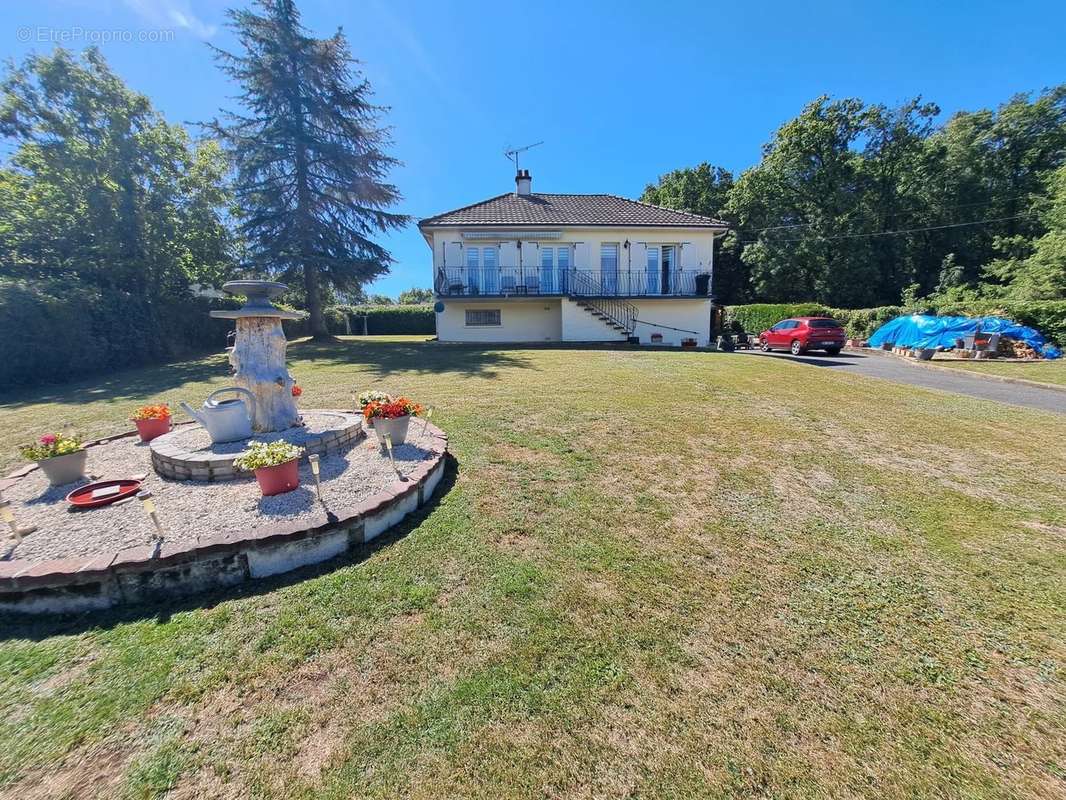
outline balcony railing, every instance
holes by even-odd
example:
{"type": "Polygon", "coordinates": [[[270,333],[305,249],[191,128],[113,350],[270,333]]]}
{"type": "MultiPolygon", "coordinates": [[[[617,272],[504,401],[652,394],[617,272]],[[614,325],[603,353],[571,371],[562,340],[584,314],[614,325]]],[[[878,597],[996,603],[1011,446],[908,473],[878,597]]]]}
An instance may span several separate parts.
{"type": "Polygon", "coordinates": [[[476,296],[499,297],[532,296],[631,297],[691,297],[706,296],[709,288],[705,281],[697,278],[703,274],[696,270],[677,270],[666,273],[641,271],[561,270],[553,268],[468,267],[438,269],[435,284],[435,292],[441,296],[476,296]]]}

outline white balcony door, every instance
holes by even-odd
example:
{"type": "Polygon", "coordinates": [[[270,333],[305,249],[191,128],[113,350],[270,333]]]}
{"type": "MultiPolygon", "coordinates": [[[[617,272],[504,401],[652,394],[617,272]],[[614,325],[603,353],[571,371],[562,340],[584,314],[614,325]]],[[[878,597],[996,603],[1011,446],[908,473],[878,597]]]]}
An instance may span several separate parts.
{"type": "Polygon", "coordinates": [[[617,294],[618,278],[619,245],[615,243],[602,243],[600,258],[600,281],[601,287],[605,294],[612,295],[617,294]]]}
{"type": "Polygon", "coordinates": [[[570,257],[571,253],[569,244],[562,246],[545,246],[540,248],[541,263],[540,276],[540,292],[547,294],[566,294],[568,285],[568,275],[571,261],[570,257]]]}
{"type": "Polygon", "coordinates": [[[499,293],[498,245],[485,245],[465,247],[465,280],[468,294],[495,294],[499,293]]]}
{"type": "Polygon", "coordinates": [[[647,294],[652,294],[656,295],[661,293],[661,250],[659,246],[647,246],[647,252],[645,278],[647,294]]]}

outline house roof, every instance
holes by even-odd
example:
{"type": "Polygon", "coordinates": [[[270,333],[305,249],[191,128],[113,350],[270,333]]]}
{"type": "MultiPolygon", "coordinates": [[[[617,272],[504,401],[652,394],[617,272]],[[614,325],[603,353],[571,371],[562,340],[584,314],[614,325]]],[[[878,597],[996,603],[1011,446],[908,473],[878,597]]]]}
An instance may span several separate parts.
{"type": "Polygon", "coordinates": [[[692,227],[727,228],[727,224],[716,219],[661,207],[609,194],[562,194],[536,193],[525,196],[508,193],[419,221],[419,228],[453,226],[583,226],[692,227]]]}

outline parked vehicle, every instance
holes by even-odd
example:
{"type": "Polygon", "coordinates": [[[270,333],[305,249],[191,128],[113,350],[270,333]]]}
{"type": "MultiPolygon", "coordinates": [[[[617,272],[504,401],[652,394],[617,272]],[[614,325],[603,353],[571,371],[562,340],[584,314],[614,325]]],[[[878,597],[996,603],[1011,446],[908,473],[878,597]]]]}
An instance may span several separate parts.
{"type": "Polygon", "coordinates": [[[832,319],[823,317],[796,317],[779,322],[760,334],[759,339],[762,350],[767,352],[777,349],[787,349],[794,355],[799,355],[809,350],[822,350],[831,355],[837,355],[844,346],[846,335],[840,323],[832,319]]]}

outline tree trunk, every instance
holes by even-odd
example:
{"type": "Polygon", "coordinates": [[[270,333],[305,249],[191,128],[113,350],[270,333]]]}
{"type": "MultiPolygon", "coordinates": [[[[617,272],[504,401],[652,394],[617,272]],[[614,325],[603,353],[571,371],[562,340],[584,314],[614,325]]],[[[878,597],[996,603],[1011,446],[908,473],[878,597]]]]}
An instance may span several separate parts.
{"type": "Polygon", "coordinates": [[[251,392],[255,398],[255,407],[253,411],[253,429],[258,432],[282,431],[294,426],[299,418],[295,399],[292,394],[293,379],[286,367],[286,340],[280,319],[269,317],[249,317],[237,319],[237,330],[230,361],[235,370],[235,384],[251,392]]]}

